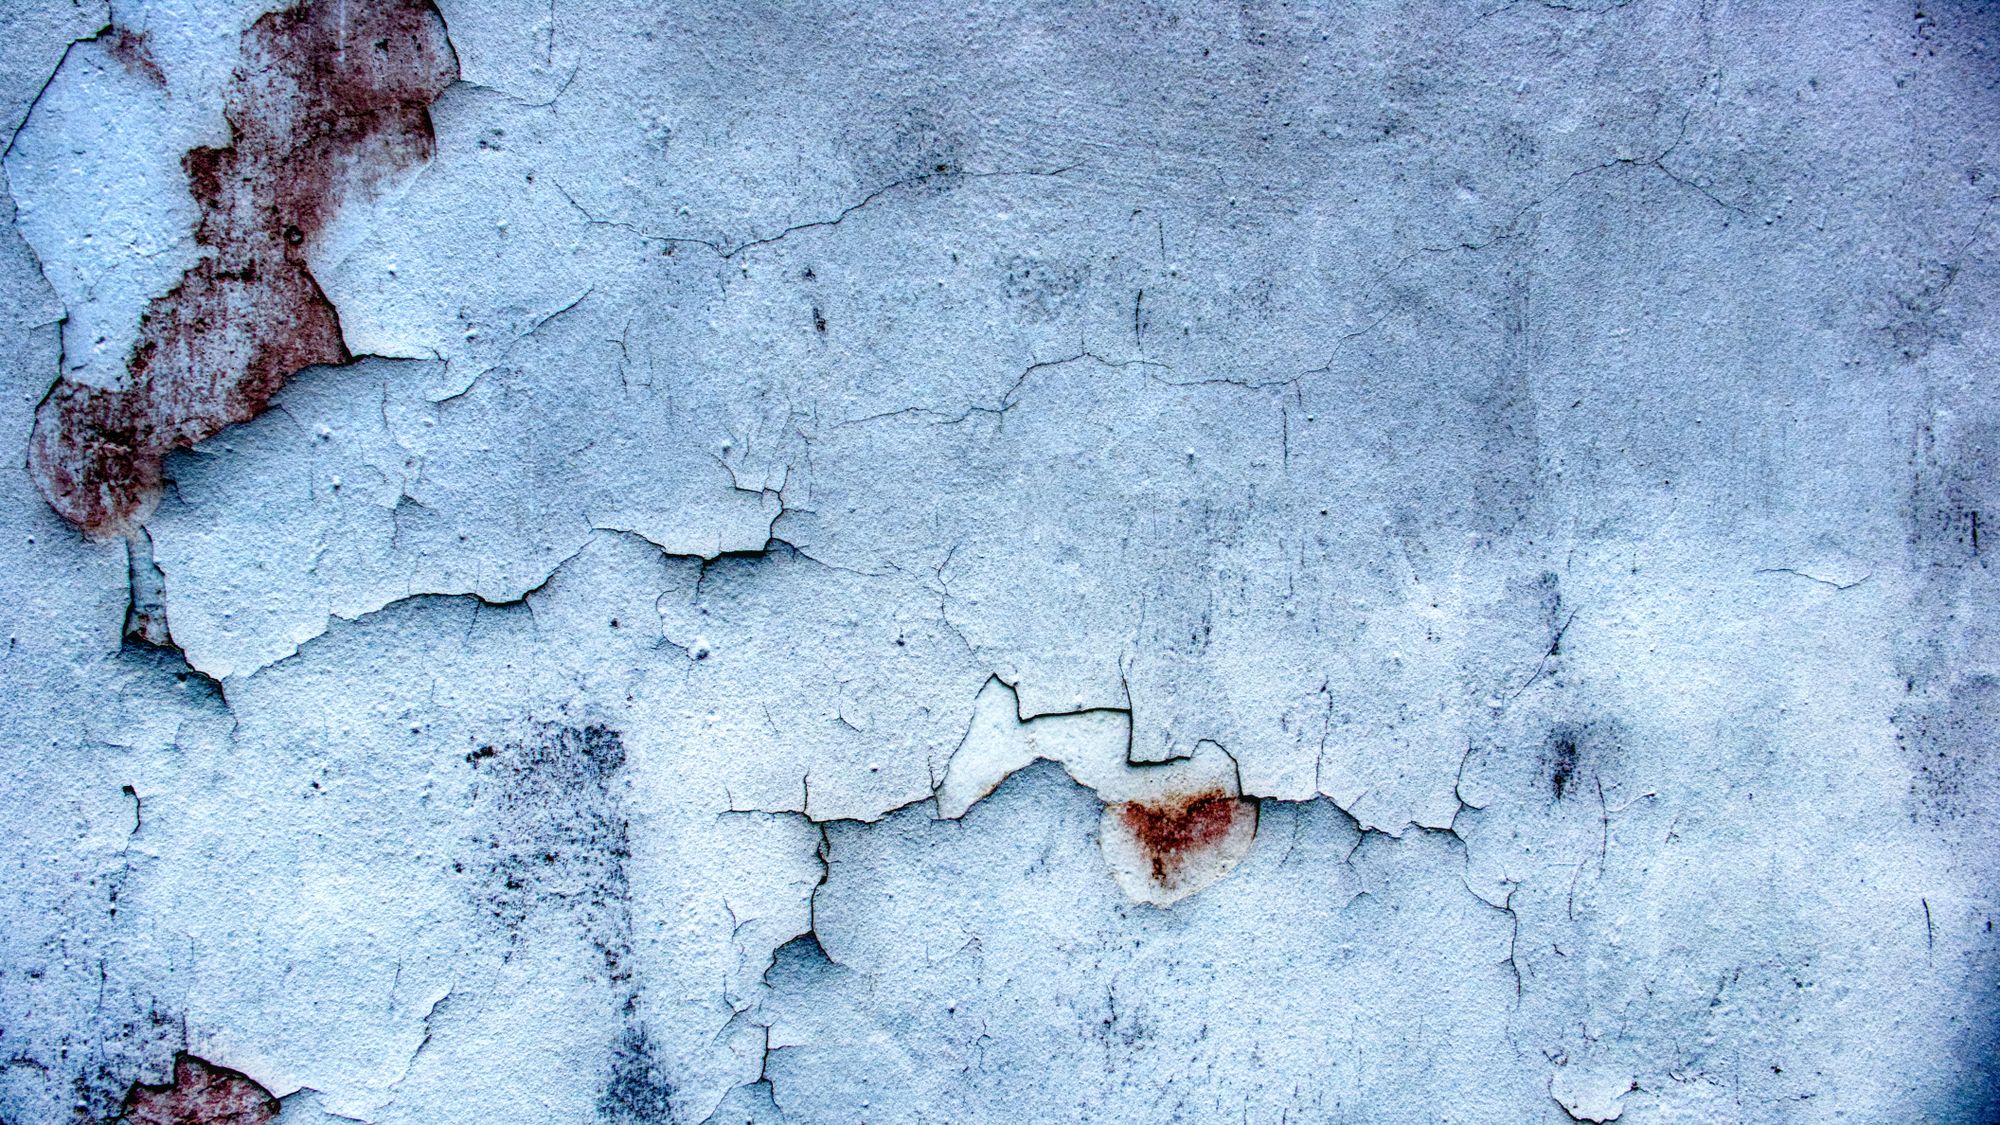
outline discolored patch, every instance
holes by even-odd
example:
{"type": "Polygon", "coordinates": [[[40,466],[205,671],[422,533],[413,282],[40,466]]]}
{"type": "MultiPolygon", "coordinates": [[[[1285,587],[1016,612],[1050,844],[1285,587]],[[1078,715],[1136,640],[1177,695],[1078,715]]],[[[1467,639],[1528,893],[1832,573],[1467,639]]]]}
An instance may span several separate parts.
{"type": "Polygon", "coordinates": [[[674,1087],[662,1067],[643,1027],[626,1027],[613,1047],[611,1072],[596,1105],[598,1120],[606,1125],[670,1125],[676,1120],[673,1110],[674,1087]]]}
{"type": "Polygon", "coordinates": [[[1216,788],[1150,800],[1122,802],[1107,808],[1102,829],[1102,846],[1113,873],[1130,898],[1166,906],[1216,881],[1246,855],[1257,821],[1257,803],[1216,788]]]}
{"type": "Polygon", "coordinates": [[[602,956],[608,980],[622,988],[630,979],[631,926],[626,865],[630,852],[627,824],[613,780],[626,759],[620,732],[600,725],[541,724],[519,739],[479,746],[465,756],[474,772],[473,812],[480,827],[469,857],[457,866],[480,876],[470,889],[481,909],[518,941],[533,918],[570,924],[602,956]]]}
{"type": "Polygon", "coordinates": [[[1566,728],[1559,728],[1550,734],[1545,749],[1545,754],[1551,791],[1555,799],[1561,800],[1569,788],[1576,772],[1580,755],[1576,731],[1566,728]]]}
{"type": "Polygon", "coordinates": [[[168,84],[165,75],[151,55],[146,33],[114,26],[103,33],[102,37],[108,54],[133,73],[140,75],[159,87],[165,88],[168,84]]]}
{"type": "Polygon", "coordinates": [[[278,1099],[248,1076],[183,1052],[176,1056],[171,1084],[157,1086],[135,1084],[125,1099],[122,1120],[133,1125],[260,1125],[276,1120],[281,1109],[278,1099]]]}
{"type": "Polygon", "coordinates": [[[1935,686],[1931,693],[1915,697],[1892,713],[1896,741],[1910,770],[1911,820],[1937,827],[1990,815],[2000,791],[2000,756],[1993,753],[1994,731],[2000,728],[2000,678],[1976,673],[1958,676],[1935,686]]]}
{"type": "MultiPolygon", "coordinates": [[[[306,366],[349,361],[336,313],[307,266],[307,250],[348,195],[431,157],[435,141],[427,106],[456,78],[456,64],[441,18],[428,0],[390,0],[362,5],[312,0],[260,19],[242,36],[242,60],[225,100],[232,144],[188,151],[182,163],[202,215],[194,235],[205,254],[171,292],[150,302],[120,386],[107,389],[59,378],[39,407],[29,452],[29,468],[54,510],[92,534],[115,535],[143,519],[160,496],[164,457],[260,413],[289,377],[306,366]]],[[[128,34],[114,37],[113,55],[142,70],[151,65],[141,38],[128,34]]]]}
{"type": "Polygon", "coordinates": [[[1219,791],[1154,805],[1131,802],[1119,806],[1119,814],[1138,840],[1150,863],[1152,878],[1164,884],[1180,871],[1191,853],[1214,844],[1225,836],[1238,813],[1242,802],[1219,791]]]}

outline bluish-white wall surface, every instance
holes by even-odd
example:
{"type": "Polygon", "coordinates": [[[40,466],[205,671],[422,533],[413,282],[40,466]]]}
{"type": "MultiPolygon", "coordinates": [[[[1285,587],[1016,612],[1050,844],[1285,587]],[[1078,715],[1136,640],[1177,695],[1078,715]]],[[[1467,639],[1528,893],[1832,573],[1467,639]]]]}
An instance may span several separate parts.
{"type": "Polygon", "coordinates": [[[10,0],[0,6],[0,112],[9,221],[0,232],[0,755],[0,1123],[523,1125],[737,1122],[1964,1123],[2000,1122],[2000,178],[2000,6],[1961,0],[862,5],[521,0],[10,0]]]}

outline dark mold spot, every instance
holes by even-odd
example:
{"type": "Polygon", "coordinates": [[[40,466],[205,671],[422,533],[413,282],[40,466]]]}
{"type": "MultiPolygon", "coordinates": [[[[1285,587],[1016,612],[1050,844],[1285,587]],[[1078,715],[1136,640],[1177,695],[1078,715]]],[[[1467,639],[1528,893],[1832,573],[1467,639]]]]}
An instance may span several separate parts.
{"type": "Polygon", "coordinates": [[[1127,802],[1119,807],[1118,815],[1135,837],[1148,860],[1154,881],[1165,886],[1173,880],[1193,854],[1220,843],[1240,816],[1254,810],[1254,802],[1236,798],[1218,789],[1152,803],[1127,802]]]}
{"type": "Polygon", "coordinates": [[[1898,743],[1911,770],[1912,818],[1939,827],[1959,821],[1971,824],[2000,791],[2000,756],[1992,752],[1993,725],[2000,713],[2000,681],[1986,671],[1994,644],[1989,606],[1994,600],[1994,574],[1980,541],[1992,535],[1984,515],[1999,506],[2000,427],[1990,423],[1983,399],[1939,402],[1918,428],[1911,456],[1911,488],[1906,511],[1909,569],[1918,581],[1910,597],[1912,622],[1897,638],[1897,664],[1906,694],[1892,715],[1898,743]]]}
{"type": "Polygon", "coordinates": [[[476,773],[473,810],[480,820],[472,866],[483,869],[483,884],[475,891],[480,907],[517,939],[530,915],[565,913],[603,957],[610,980],[617,986],[628,982],[631,933],[626,865],[630,853],[627,824],[612,783],[626,756],[620,733],[600,725],[580,727],[546,723],[525,739],[498,746],[482,745],[465,756],[476,773]]]}
{"type": "MultiPolygon", "coordinates": [[[[1912,459],[1912,483],[1907,512],[1912,569],[1932,584],[1953,578],[1952,571],[1971,573],[1985,570],[1979,539],[1983,530],[1991,540],[1991,514],[1995,501],[1994,481],[2000,477],[2000,426],[1984,425],[1941,427],[1927,420],[1919,429],[1912,459]]],[[[1925,594],[1934,598],[1957,591],[1925,590],[1925,594]]]]}
{"type": "MultiPolygon", "coordinates": [[[[101,388],[59,378],[38,409],[28,460],[38,486],[56,511],[91,534],[112,534],[142,520],[160,494],[164,456],[259,414],[291,375],[306,366],[349,362],[335,311],[308,269],[305,251],[349,193],[368,190],[387,174],[429,159],[435,140],[427,107],[457,76],[441,17],[427,0],[390,0],[362,5],[311,0],[261,18],[242,36],[242,58],[223,107],[233,135],[228,147],[191,149],[182,162],[202,215],[194,236],[207,253],[170,293],[150,303],[121,388],[101,388]]],[[[142,39],[116,32],[112,55],[149,66],[142,39]]]]}
{"type": "Polygon", "coordinates": [[[2000,764],[1991,750],[1992,734],[2000,720],[2000,680],[1988,675],[1965,674],[1937,688],[1931,698],[1920,697],[1895,712],[1896,740],[1911,768],[1912,819],[1937,826],[1992,810],[1996,795],[2000,795],[2000,764]]]}
{"type": "Polygon", "coordinates": [[[1579,732],[1565,725],[1550,732],[1545,748],[1545,758],[1551,790],[1555,799],[1560,800],[1564,797],[1574,777],[1579,762],[1580,752],[1578,740],[1579,732]]]}
{"type": "Polygon", "coordinates": [[[852,156],[858,182],[869,186],[900,181],[914,187],[925,185],[940,189],[963,168],[960,154],[968,147],[966,123],[939,111],[940,101],[908,104],[888,118],[860,121],[843,146],[852,156]]]}
{"type": "Polygon", "coordinates": [[[597,1103],[597,1114],[601,1121],[618,1125],[668,1125],[676,1120],[672,1106],[675,1089],[665,1075],[655,1057],[643,1027],[627,1027],[614,1046],[610,1077],[597,1103]]]}
{"type": "Polygon", "coordinates": [[[1898,360],[1912,362],[1924,358],[1939,344],[1955,344],[1961,340],[1963,318],[1947,300],[1961,269],[1960,263],[1924,262],[1918,276],[1894,295],[1894,306],[1883,329],[1898,360]]]}
{"type": "MultiPolygon", "coordinates": [[[[35,1005],[51,1012],[67,1009],[70,1018],[40,1034],[28,1026],[8,1027],[4,1033],[9,1047],[4,1066],[32,1068],[34,1076],[11,1070],[9,1087],[0,1094],[0,1122],[60,1121],[85,1123],[205,1120],[198,1118],[126,1116],[135,1099],[149,1102],[175,1086],[145,1087],[134,1084],[134,1073],[153,1071],[185,1049],[183,1017],[175,1010],[165,1010],[137,975],[119,969],[110,945],[100,944],[84,958],[76,936],[86,930],[73,926],[71,934],[44,940],[40,953],[52,961],[28,962],[0,972],[17,1005],[35,1005]],[[91,996],[87,1009],[66,997],[91,996]],[[80,994],[73,991],[87,975],[89,992],[80,994]],[[39,1101],[49,1111],[38,1115],[33,1107],[39,1101]]],[[[77,900],[68,909],[87,911],[91,908],[77,900]]]]}
{"type": "Polygon", "coordinates": [[[172,1083],[160,1086],[133,1085],[123,1105],[123,1120],[131,1125],[263,1125],[278,1118],[280,1102],[260,1085],[242,1073],[213,1065],[184,1051],[175,1057],[172,1083]]]}
{"type": "Polygon", "coordinates": [[[1006,261],[1002,292],[1007,298],[1040,319],[1052,318],[1079,297],[1088,279],[1088,270],[1078,264],[1017,255],[1006,261]]]}

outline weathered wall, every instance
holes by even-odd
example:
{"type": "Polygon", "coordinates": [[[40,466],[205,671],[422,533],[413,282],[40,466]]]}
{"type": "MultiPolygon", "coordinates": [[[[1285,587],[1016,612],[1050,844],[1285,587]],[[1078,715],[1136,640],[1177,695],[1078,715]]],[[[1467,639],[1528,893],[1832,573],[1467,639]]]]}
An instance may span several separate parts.
{"type": "Polygon", "coordinates": [[[1374,3],[1342,6],[684,5],[606,2],[20,0],[0,11],[0,104],[11,215],[0,242],[0,361],[14,471],[0,475],[7,769],[0,791],[0,1120],[174,1123],[1299,1121],[1986,1122],[1997,1120],[1994,538],[2000,486],[2000,11],[1982,3],[1374,3]]]}

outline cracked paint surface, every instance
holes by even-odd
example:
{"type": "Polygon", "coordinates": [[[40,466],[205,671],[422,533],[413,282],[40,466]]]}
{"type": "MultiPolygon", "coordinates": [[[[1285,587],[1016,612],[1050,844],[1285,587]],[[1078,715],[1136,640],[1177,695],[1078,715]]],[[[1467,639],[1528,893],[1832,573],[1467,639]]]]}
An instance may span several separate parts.
{"type": "MultiPolygon", "coordinates": [[[[202,254],[171,291],[153,299],[124,334],[132,338],[115,382],[107,386],[79,380],[66,372],[42,403],[29,449],[29,468],[54,509],[89,532],[123,532],[157,503],[164,456],[257,415],[288,378],[307,366],[348,362],[337,314],[308,269],[308,244],[320,238],[346,192],[365,191],[387,174],[430,158],[434,138],[426,106],[456,77],[443,26],[428,3],[324,1],[265,15],[242,34],[240,61],[224,98],[229,144],[189,149],[181,162],[200,215],[192,235],[202,254]]],[[[103,53],[171,99],[176,92],[139,33],[114,25],[100,36],[103,53]]],[[[40,154],[25,151],[19,159],[30,181],[59,181],[63,173],[34,166],[40,154]]],[[[40,254],[60,257],[62,250],[44,242],[40,254]]],[[[91,341],[94,352],[111,341],[91,341]]]]}
{"type": "Polygon", "coordinates": [[[9,223],[0,241],[5,418],[7,769],[0,970],[0,1122],[725,1122],[729,1121],[1984,1122],[1995,1120],[1995,642],[1991,624],[2000,161],[1993,116],[2000,21],[1985,5],[1678,3],[911,9],[643,4],[24,0],[0,13],[9,223]]]}

